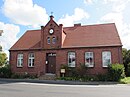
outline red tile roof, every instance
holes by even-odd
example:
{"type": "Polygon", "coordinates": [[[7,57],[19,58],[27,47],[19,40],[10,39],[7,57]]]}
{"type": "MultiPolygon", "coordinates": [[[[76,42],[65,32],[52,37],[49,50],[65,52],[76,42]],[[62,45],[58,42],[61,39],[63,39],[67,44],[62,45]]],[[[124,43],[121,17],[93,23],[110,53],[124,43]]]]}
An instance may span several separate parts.
{"type": "Polygon", "coordinates": [[[90,47],[105,46],[120,46],[122,45],[117,31],[116,27],[114,23],[109,23],[111,24],[106,24],[90,25],[84,26],[68,27],[64,28],[64,30],[67,34],[66,33],[66,38],[63,45],[63,48],[80,47],[90,47]]]}
{"type": "MultiPolygon", "coordinates": [[[[66,37],[62,46],[62,48],[66,48],[81,47],[91,47],[108,46],[122,46],[121,41],[118,34],[116,27],[114,23],[111,23],[109,24],[90,25],[82,26],[78,25],[73,27],[64,27],[63,30],[65,31],[66,35],[66,37]]],[[[40,49],[41,39],[41,30],[29,30],[12,46],[10,50],[16,50],[33,49],[40,49]]]]}
{"type": "Polygon", "coordinates": [[[25,32],[25,34],[12,46],[10,50],[19,50],[32,49],[39,49],[40,48],[41,36],[41,30],[27,30],[29,31],[25,32]]]}

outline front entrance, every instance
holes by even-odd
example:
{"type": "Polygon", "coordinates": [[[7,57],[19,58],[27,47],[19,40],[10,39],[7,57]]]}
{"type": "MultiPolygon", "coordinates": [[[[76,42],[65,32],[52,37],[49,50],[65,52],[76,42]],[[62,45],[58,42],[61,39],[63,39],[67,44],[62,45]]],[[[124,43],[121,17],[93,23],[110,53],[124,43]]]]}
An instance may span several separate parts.
{"type": "Polygon", "coordinates": [[[55,74],[56,68],[56,53],[47,53],[46,56],[46,73],[50,73],[55,74]]]}

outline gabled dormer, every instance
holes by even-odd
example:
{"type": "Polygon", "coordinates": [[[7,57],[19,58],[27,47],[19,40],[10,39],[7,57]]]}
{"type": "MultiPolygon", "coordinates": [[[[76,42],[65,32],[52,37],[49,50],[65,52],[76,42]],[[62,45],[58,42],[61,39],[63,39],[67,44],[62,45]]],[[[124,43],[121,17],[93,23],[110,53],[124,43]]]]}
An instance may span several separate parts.
{"type": "Polygon", "coordinates": [[[61,47],[66,35],[65,34],[63,31],[63,25],[61,24],[59,25],[53,20],[54,18],[51,14],[49,22],[45,25],[45,27],[42,26],[41,29],[41,45],[42,49],[56,49],[61,48],[61,47]]]}

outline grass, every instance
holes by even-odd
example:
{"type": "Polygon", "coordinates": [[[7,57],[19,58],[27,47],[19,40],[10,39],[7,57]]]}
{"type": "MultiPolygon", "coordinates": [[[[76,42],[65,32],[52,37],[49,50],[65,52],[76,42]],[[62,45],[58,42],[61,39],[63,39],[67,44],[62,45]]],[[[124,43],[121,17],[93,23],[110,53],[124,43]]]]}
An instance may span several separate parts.
{"type": "Polygon", "coordinates": [[[122,79],[121,78],[120,83],[126,84],[130,84],[130,77],[126,77],[122,79]]]}

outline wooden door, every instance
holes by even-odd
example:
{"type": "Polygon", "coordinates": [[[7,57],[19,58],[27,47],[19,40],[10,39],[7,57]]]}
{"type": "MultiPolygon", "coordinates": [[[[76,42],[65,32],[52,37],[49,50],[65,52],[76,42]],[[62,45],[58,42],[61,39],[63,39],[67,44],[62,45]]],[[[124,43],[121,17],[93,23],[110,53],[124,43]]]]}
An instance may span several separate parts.
{"type": "Polygon", "coordinates": [[[56,54],[51,54],[53,53],[49,54],[51,53],[47,54],[47,60],[46,69],[46,73],[50,73],[55,74],[56,68],[56,54]]]}

